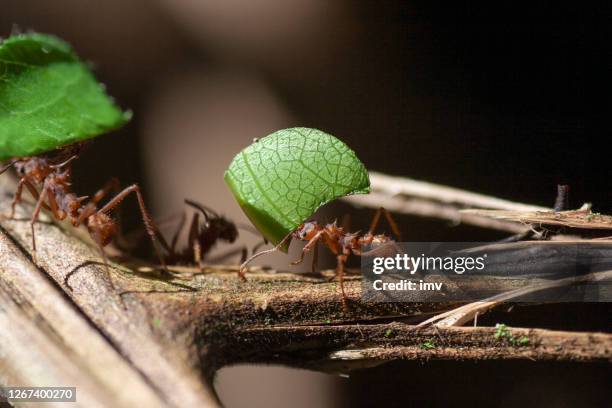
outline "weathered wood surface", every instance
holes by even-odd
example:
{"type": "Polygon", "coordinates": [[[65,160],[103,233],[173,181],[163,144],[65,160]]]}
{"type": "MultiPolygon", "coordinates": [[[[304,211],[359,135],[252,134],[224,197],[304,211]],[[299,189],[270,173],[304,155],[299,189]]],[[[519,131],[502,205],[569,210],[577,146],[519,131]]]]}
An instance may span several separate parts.
{"type": "MultiPolygon", "coordinates": [[[[249,282],[237,280],[235,267],[211,267],[208,273],[191,278],[164,280],[143,269],[136,273],[124,266],[111,268],[109,275],[101,264],[98,252],[73,234],[44,218],[36,227],[38,253],[32,257],[29,215],[31,209],[26,205],[19,208],[16,220],[1,220],[0,228],[0,384],[19,386],[30,385],[76,386],[79,406],[147,406],[198,407],[219,405],[211,385],[215,370],[224,365],[240,362],[275,362],[325,371],[344,371],[398,359],[545,359],[580,361],[610,361],[612,357],[612,334],[578,333],[530,329],[510,329],[515,336],[528,336],[529,344],[519,347],[494,338],[494,328],[417,328],[412,324],[449,305],[439,304],[365,304],[359,301],[360,283],[358,278],[349,279],[346,286],[351,302],[349,311],[343,311],[336,282],[306,276],[260,271],[249,274],[249,282]],[[433,350],[422,346],[428,341],[436,342],[433,350]]],[[[0,179],[0,213],[6,214],[14,185],[8,176],[0,179]]]]}

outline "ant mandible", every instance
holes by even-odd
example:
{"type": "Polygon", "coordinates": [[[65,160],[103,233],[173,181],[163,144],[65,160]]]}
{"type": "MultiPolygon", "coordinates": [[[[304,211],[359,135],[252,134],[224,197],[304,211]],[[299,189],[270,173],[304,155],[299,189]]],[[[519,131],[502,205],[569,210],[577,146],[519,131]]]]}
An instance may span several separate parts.
{"type": "Polygon", "coordinates": [[[368,232],[364,234],[344,232],[344,228],[337,226],[336,222],[323,226],[314,221],[310,221],[302,224],[295,230],[290,233],[274,248],[257,253],[245,261],[239,268],[239,275],[241,279],[245,280],[246,267],[252,260],[262,255],[279,250],[292,238],[308,242],[303,248],[300,257],[295,261],[291,262],[292,265],[300,264],[307,253],[314,250],[312,267],[313,271],[317,260],[318,243],[322,242],[336,257],[337,263],[336,276],[339,280],[342,297],[342,302],[345,309],[347,305],[347,298],[344,287],[344,267],[348,258],[352,254],[360,257],[364,254],[360,249],[365,246],[378,245],[395,242],[386,234],[373,234],[380,220],[381,215],[384,215],[397,239],[401,241],[401,235],[397,225],[388,211],[381,207],[377,211],[372,221],[368,232]]]}
{"type": "Polygon", "coordinates": [[[79,197],[72,192],[71,185],[72,176],[71,162],[79,156],[83,144],[76,144],[62,149],[54,156],[37,156],[14,159],[10,163],[0,170],[0,175],[13,166],[19,177],[19,182],[11,206],[10,218],[14,217],[15,207],[21,200],[24,185],[34,198],[36,203],[30,222],[32,234],[32,252],[36,254],[35,224],[43,207],[52,213],[54,218],[61,221],[68,218],[74,227],[85,225],[90,235],[99,248],[105,264],[108,268],[108,260],[104,249],[118,232],[117,224],[109,215],[130,193],[135,193],[146,230],[152,241],[154,248],[162,266],[165,271],[165,262],[161,252],[157,246],[156,235],[156,229],[146,208],[139,186],[135,183],[119,192],[119,183],[117,179],[112,179],[96,192],[90,200],[83,204],[89,198],[85,196],[79,197]],[[115,196],[105,205],[98,210],[98,203],[112,191],[116,192],[115,196]]]}

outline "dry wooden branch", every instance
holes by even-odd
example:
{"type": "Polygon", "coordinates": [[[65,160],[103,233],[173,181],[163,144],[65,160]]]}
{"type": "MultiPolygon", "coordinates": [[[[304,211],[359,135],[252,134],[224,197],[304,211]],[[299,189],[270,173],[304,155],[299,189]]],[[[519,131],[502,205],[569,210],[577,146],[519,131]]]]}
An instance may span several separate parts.
{"type": "MultiPolygon", "coordinates": [[[[470,328],[418,329],[413,324],[454,306],[442,303],[364,303],[360,300],[361,282],[356,276],[346,282],[351,307],[347,313],[342,310],[337,284],[321,278],[259,270],[250,274],[246,284],[237,279],[235,267],[211,267],[206,274],[186,278],[160,279],[155,273],[115,266],[108,273],[101,264],[97,250],[45,218],[36,225],[38,251],[34,260],[31,250],[31,238],[28,217],[30,208],[19,207],[16,220],[1,220],[0,226],[0,383],[10,385],[36,385],[47,384],[77,386],[78,403],[83,406],[158,406],[187,407],[216,406],[218,402],[210,384],[214,373],[222,365],[240,362],[274,362],[329,371],[343,371],[396,359],[549,359],[575,361],[612,360],[612,335],[511,328],[513,334],[529,336],[529,344],[517,346],[495,339],[491,328],[470,328]],[[432,349],[422,344],[434,338],[436,346],[432,349]]],[[[0,180],[0,213],[6,214],[15,183],[3,176],[0,180]]]]}
{"type": "Polygon", "coordinates": [[[612,216],[594,213],[587,207],[579,210],[553,212],[555,211],[516,211],[494,210],[480,210],[476,209],[468,210],[463,210],[462,214],[481,216],[493,219],[504,220],[519,222],[523,224],[567,227],[577,229],[600,230],[608,230],[607,233],[610,234],[612,229],[612,216]]]}
{"type": "Polygon", "coordinates": [[[474,302],[440,314],[421,322],[417,327],[423,327],[433,323],[438,327],[443,327],[460,326],[476,318],[477,314],[482,314],[505,302],[514,301],[525,295],[556,288],[573,285],[579,282],[589,282],[612,279],[612,271],[602,271],[580,276],[540,282],[474,302]]]}
{"type": "Polygon", "coordinates": [[[518,211],[550,211],[550,208],[543,207],[514,202],[441,185],[400,177],[390,176],[375,172],[370,172],[371,188],[372,192],[367,195],[360,195],[350,196],[342,199],[354,205],[375,208],[384,207],[391,211],[395,212],[448,220],[455,224],[461,223],[486,228],[517,233],[528,231],[528,227],[515,222],[494,219],[478,214],[463,213],[459,211],[467,208],[477,208],[518,211]]]}

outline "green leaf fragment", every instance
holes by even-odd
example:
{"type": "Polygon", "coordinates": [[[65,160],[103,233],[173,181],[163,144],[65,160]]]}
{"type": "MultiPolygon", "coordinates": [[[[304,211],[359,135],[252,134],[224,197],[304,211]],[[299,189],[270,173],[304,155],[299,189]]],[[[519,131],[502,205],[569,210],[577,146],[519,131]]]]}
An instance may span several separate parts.
{"type": "Polygon", "coordinates": [[[277,244],[288,234],[310,217],[323,205],[345,195],[370,193],[369,177],[365,167],[352,150],[336,137],[316,129],[306,128],[290,128],[275,132],[255,142],[246,148],[235,157],[225,174],[225,180],[241,207],[254,225],[270,242],[277,244]]]}
{"type": "Polygon", "coordinates": [[[33,33],[13,36],[0,43],[0,160],[15,157],[22,157],[34,155],[96,136],[121,126],[129,120],[129,115],[121,111],[106,93],[103,86],[96,81],[86,64],[80,61],[69,45],[56,37],[33,33]]]}
{"type": "Polygon", "coordinates": [[[436,348],[436,344],[435,341],[430,339],[426,341],[421,344],[421,348],[424,350],[432,350],[436,348]]]}
{"type": "Polygon", "coordinates": [[[494,339],[499,340],[506,339],[511,345],[520,346],[526,346],[531,342],[527,336],[523,336],[518,338],[513,335],[505,324],[497,323],[495,327],[496,330],[494,334],[494,339]]]}

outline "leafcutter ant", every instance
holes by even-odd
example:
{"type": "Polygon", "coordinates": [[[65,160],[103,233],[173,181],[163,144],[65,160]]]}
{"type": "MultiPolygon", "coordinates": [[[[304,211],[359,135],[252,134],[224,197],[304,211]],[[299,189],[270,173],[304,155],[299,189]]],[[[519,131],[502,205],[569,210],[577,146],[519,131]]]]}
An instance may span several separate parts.
{"type": "Polygon", "coordinates": [[[254,254],[241,265],[239,271],[239,276],[244,280],[247,266],[250,262],[259,256],[279,250],[293,238],[308,243],[302,248],[300,258],[290,263],[296,265],[301,263],[308,252],[313,251],[313,271],[317,260],[317,252],[319,242],[323,243],[336,257],[337,264],[336,276],[339,280],[342,297],[343,307],[347,306],[347,298],[344,287],[344,268],[348,258],[352,254],[358,256],[363,256],[362,247],[375,247],[395,242],[388,236],[384,234],[374,234],[382,215],[384,215],[397,239],[401,241],[401,235],[395,222],[388,211],[381,207],[377,211],[372,221],[368,232],[364,234],[345,232],[344,228],[338,226],[336,222],[323,226],[314,221],[305,222],[289,234],[274,248],[254,254]]]}
{"type": "Polygon", "coordinates": [[[86,196],[80,197],[73,193],[71,184],[72,176],[71,164],[80,154],[83,144],[76,144],[64,148],[52,155],[43,155],[14,159],[10,163],[0,170],[0,175],[13,166],[16,170],[19,181],[11,206],[10,218],[14,217],[15,207],[21,200],[24,186],[35,199],[36,203],[30,222],[32,234],[32,250],[36,254],[35,224],[43,208],[49,211],[55,219],[60,220],[68,219],[75,228],[85,224],[91,237],[98,247],[108,268],[108,261],[104,249],[118,233],[117,223],[111,218],[110,213],[131,193],[135,193],[147,233],[152,241],[154,248],[162,266],[165,270],[165,262],[156,240],[156,230],[151,217],[145,206],[139,186],[135,183],[119,192],[119,183],[117,179],[112,179],[107,183],[90,198],[86,196]],[[112,191],[116,192],[114,197],[99,209],[98,204],[112,191]]]}
{"type": "MultiPolygon", "coordinates": [[[[161,233],[158,237],[161,244],[168,254],[166,260],[168,264],[188,264],[193,263],[197,265],[202,273],[204,266],[204,260],[214,246],[220,241],[231,243],[235,242],[238,236],[238,228],[246,229],[246,227],[238,225],[224,217],[208,207],[186,198],[185,203],[196,210],[191,220],[189,228],[187,246],[179,251],[176,248],[179,236],[185,225],[187,218],[185,213],[183,213],[169,245],[161,233]],[[200,215],[204,217],[204,222],[200,222],[200,215]]],[[[247,252],[246,246],[238,250],[242,255],[242,261],[246,260],[247,252]]],[[[236,250],[223,256],[226,257],[235,254],[236,250]]]]}

